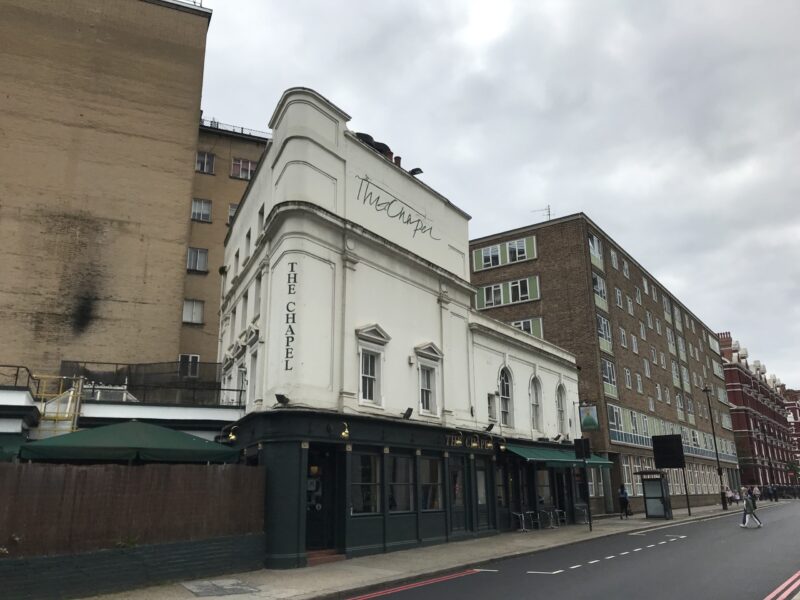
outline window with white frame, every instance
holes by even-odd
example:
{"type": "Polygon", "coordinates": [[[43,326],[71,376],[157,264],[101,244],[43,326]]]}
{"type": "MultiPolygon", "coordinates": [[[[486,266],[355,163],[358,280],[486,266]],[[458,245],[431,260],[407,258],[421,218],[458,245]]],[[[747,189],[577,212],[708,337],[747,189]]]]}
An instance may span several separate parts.
{"type": "Polygon", "coordinates": [[[250,180],[255,172],[258,162],[242,158],[232,158],[231,177],[246,180],[250,180]]]}
{"type": "Polygon", "coordinates": [[[511,376],[508,368],[502,368],[500,375],[499,383],[500,401],[500,423],[504,426],[513,426],[513,408],[512,397],[511,376]]]}
{"type": "Polygon", "coordinates": [[[511,302],[519,302],[529,300],[528,279],[521,279],[519,280],[511,281],[510,286],[511,302]]]}
{"type": "Polygon", "coordinates": [[[509,262],[515,262],[525,260],[527,256],[525,239],[509,241],[507,245],[508,258],[509,262]]]}
{"type": "Polygon", "coordinates": [[[649,409],[651,412],[655,412],[655,402],[653,398],[652,397],[648,397],[648,405],[649,409]]]}
{"type": "Polygon", "coordinates": [[[373,324],[356,329],[356,334],[358,341],[359,363],[359,403],[376,406],[383,406],[384,373],[383,366],[385,345],[389,342],[390,338],[386,332],[377,324],[373,324]]]}
{"type": "Polygon", "coordinates": [[[531,409],[531,422],[532,428],[536,431],[541,431],[541,401],[542,399],[541,384],[538,378],[534,377],[531,381],[530,387],[531,409]]]}
{"type": "Polygon", "coordinates": [[[536,318],[532,318],[511,322],[510,325],[524,332],[539,338],[543,338],[542,317],[538,317],[536,318]]]}
{"type": "Polygon", "coordinates": [[[637,304],[641,305],[642,303],[642,295],[641,290],[639,287],[635,287],[635,297],[637,304]]]}
{"type": "Polygon", "coordinates": [[[632,378],[630,369],[626,368],[624,368],[624,376],[626,388],[631,389],[632,389],[632,378]]]}
{"type": "Polygon", "coordinates": [[[638,341],[635,335],[630,335],[631,344],[631,348],[632,352],[638,354],[639,350],[638,349],[638,341]]]}
{"type": "Polygon", "coordinates": [[[641,394],[643,393],[643,384],[641,375],[638,373],[636,373],[636,384],[637,392],[641,394]]]}
{"type": "Polygon", "coordinates": [[[634,315],[634,306],[632,298],[630,296],[626,296],[627,306],[628,313],[631,315],[634,315]]]}
{"type": "Polygon", "coordinates": [[[494,394],[488,394],[487,399],[488,417],[490,421],[497,421],[497,396],[494,394]]]}
{"type": "Polygon", "coordinates": [[[437,412],[435,398],[435,369],[429,366],[420,365],[419,371],[420,381],[420,413],[434,414],[437,412]]]}
{"type": "Polygon", "coordinates": [[[229,225],[232,221],[235,215],[239,205],[231,203],[229,206],[228,218],[227,222],[229,225]]]}
{"type": "Polygon", "coordinates": [[[610,361],[606,359],[601,359],[601,366],[602,378],[603,382],[612,386],[616,387],[616,376],[615,365],[610,361]]]}
{"type": "Polygon", "coordinates": [[[655,302],[658,302],[658,298],[657,289],[655,285],[652,285],[651,287],[652,297],[655,302]]]}
{"type": "Polygon", "coordinates": [[[656,399],[659,401],[663,401],[663,399],[661,385],[658,383],[655,384],[656,394],[656,399]]]}
{"type": "Polygon", "coordinates": [[[486,247],[481,250],[483,268],[487,268],[499,265],[499,246],[495,245],[495,246],[486,247]]]}
{"type": "Polygon", "coordinates": [[[644,294],[647,295],[649,294],[649,284],[648,280],[644,277],[643,278],[643,284],[644,294]]]}
{"type": "Polygon", "coordinates": [[[193,299],[185,299],[183,307],[183,315],[182,319],[183,323],[196,324],[203,324],[204,301],[193,299]]]}
{"type": "Polygon", "coordinates": [[[608,342],[609,346],[613,340],[611,332],[611,327],[609,321],[605,317],[598,313],[597,312],[596,317],[597,333],[599,338],[608,342]]]}
{"type": "Polygon", "coordinates": [[[204,152],[198,151],[196,154],[196,171],[201,173],[210,174],[214,173],[215,154],[208,152],[204,152]]]}
{"type": "Polygon", "coordinates": [[[501,285],[496,284],[485,287],[483,290],[484,294],[484,306],[488,307],[502,304],[502,292],[501,285]]]}
{"type": "Polygon", "coordinates": [[[649,328],[652,329],[654,328],[653,322],[653,318],[651,313],[648,309],[648,311],[646,311],[646,321],[649,328]]]}
{"type": "Polygon", "coordinates": [[[654,366],[657,366],[658,364],[657,358],[657,354],[656,350],[654,346],[651,346],[651,359],[654,366]]]}
{"type": "Polygon", "coordinates": [[[607,301],[607,293],[605,281],[600,275],[593,271],[592,274],[593,289],[595,294],[601,298],[607,301]]]}
{"type": "Polygon", "coordinates": [[[191,219],[195,221],[206,222],[211,222],[211,210],[212,204],[210,200],[194,198],[192,200],[191,215],[191,219]]]}
{"type": "Polygon", "coordinates": [[[619,327],[620,341],[620,345],[625,348],[629,347],[628,346],[627,339],[627,334],[624,328],[623,327],[619,327]]]}
{"type": "Polygon", "coordinates": [[[665,385],[663,392],[664,396],[664,400],[668,406],[669,404],[670,406],[671,402],[669,388],[665,385]]]}
{"type": "Polygon", "coordinates": [[[187,254],[187,271],[208,272],[208,249],[202,248],[197,248],[189,247],[187,254]]]}
{"type": "Polygon", "coordinates": [[[559,385],[557,389],[556,396],[557,424],[558,432],[562,434],[568,434],[566,418],[566,393],[563,385],[559,385]]]}
{"type": "Polygon", "coordinates": [[[644,373],[647,378],[651,378],[651,372],[650,363],[647,359],[643,359],[643,361],[644,373]]]}
{"type": "Polygon", "coordinates": [[[381,405],[380,386],[381,364],[382,353],[362,348],[361,351],[361,368],[360,401],[381,405]]]}
{"type": "Polygon", "coordinates": [[[655,321],[655,328],[658,335],[662,335],[662,332],[660,319],[656,318],[655,321]]]}
{"type": "Polygon", "coordinates": [[[599,237],[592,233],[588,233],[588,238],[589,250],[591,255],[602,259],[602,245],[599,237]]]}
{"type": "Polygon", "coordinates": [[[639,323],[640,329],[640,339],[644,340],[648,339],[646,337],[646,330],[645,325],[644,323],[640,321],[639,323]]]}
{"type": "Polygon", "coordinates": [[[615,288],[615,294],[616,304],[619,308],[623,308],[622,297],[622,293],[620,289],[619,288],[615,288]]]}
{"type": "Polygon", "coordinates": [[[627,278],[631,277],[630,276],[628,263],[626,259],[622,259],[622,265],[623,275],[627,278]]]}

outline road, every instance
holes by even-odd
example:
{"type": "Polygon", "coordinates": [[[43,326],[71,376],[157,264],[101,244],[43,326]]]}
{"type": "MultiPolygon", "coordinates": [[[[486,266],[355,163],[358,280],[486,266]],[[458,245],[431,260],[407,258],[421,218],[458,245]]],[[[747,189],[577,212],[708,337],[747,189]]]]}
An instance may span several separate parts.
{"type": "Polygon", "coordinates": [[[793,598],[800,590],[800,502],[784,501],[776,504],[760,503],[758,514],[764,524],[763,529],[740,529],[741,510],[735,509],[729,515],[662,527],[639,533],[621,534],[553,549],[522,557],[489,562],[476,568],[441,578],[358,596],[362,600],[379,597],[394,600],[437,600],[458,598],[513,599],[542,598],[571,600],[609,598],[660,600],[698,599],[749,600],[793,598]],[[793,576],[798,576],[777,593],[771,593],[793,576]]]}

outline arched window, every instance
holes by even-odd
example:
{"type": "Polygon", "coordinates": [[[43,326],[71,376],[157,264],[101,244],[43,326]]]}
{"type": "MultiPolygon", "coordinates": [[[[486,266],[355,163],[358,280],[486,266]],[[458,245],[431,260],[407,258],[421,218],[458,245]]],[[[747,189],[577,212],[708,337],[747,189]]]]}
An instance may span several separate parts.
{"type": "Polygon", "coordinates": [[[500,421],[502,426],[512,426],[513,420],[513,408],[511,392],[511,374],[507,368],[503,368],[500,373],[500,381],[499,385],[500,397],[500,421]]]}
{"type": "Polygon", "coordinates": [[[558,432],[562,434],[569,433],[566,429],[566,413],[565,409],[566,399],[565,401],[566,393],[563,385],[558,385],[556,396],[557,422],[558,432]]]}
{"type": "Polygon", "coordinates": [[[530,388],[531,414],[531,424],[533,429],[537,431],[541,431],[541,384],[538,378],[534,377],[531,381],[530,388]]]}

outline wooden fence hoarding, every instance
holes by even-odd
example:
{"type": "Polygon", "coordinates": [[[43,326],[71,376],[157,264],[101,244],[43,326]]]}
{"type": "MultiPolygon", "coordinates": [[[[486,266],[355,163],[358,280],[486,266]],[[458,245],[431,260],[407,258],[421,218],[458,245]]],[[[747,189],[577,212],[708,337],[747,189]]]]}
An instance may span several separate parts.
{"type": "Polygon", "coordinates": [[[24,557],[80,553],[94,550],[181,541],[198,540],[263,532],[265,476],[263,469],[238,465],[172,465],[152,464],[135,466],[109,465],[20,464],[0,463],[0,553],[10,557],[24,557]]]}

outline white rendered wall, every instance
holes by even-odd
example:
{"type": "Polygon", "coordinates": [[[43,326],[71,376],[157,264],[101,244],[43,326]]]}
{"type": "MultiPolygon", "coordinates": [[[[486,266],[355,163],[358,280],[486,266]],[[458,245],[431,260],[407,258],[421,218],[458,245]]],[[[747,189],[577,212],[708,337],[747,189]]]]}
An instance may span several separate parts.
{"type": "Polygon", "coordinates": [[[577,380],[574,358],[567,352],[469,310],[474,289],[469,285],[467,214],[356,139],[346,128],[347,115],[312,91],[298,89],[286,91],[272,119],[273,139],[233,223],[225,250],[226,284],[221,318],[220,353],[226,377],[247,381],[247,411],[275,408],[277,393],[288,397],[292,405],[397,418],[409,407],[415,409],[412,418],[442,426],[484,429],[488,423],[486,394],[497,390],[500,369],[504,366],[513,374],[514,425],[507,435],[522,438],[553,437],[556,432],[555,389],[564,385],[567,416],[572,422],[570,436],[579,435],[576,416],[577,380]],[[389,339],[382,344],[381,398],[377,405],[359,401],[360,366],[358,329],[377,324],[389,339]],[[418,347],[430,345],[440,351],[435,392],[437,409],[433,415],[420,415],[418,347]],[[528,385],[534,374],[542,383],[543,430],[531,429],[528,385]],[[255,280],[261,275],[260,304],[255,307],[255,280]],[[266,220],[264,236],[257,229],[261,207],[266,220]],[[242,320],[244,293],[248,294],[247,318],[242,320]],[[251,257],[246,261],[248,231],[251,257]],[[239,269],[235,269],[235,252],[239,251],[239,269]]]}

